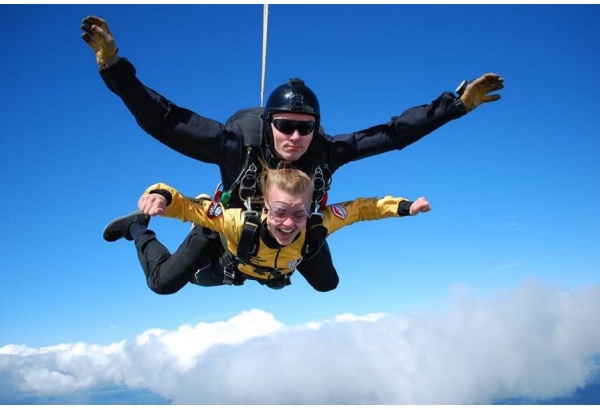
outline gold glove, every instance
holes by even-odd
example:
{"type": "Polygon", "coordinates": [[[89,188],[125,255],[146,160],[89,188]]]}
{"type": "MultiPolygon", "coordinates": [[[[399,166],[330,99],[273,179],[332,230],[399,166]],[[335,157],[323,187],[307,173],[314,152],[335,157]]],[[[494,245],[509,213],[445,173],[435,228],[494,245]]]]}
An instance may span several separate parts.
{"type": "Polygon", "coordinates": [[[83,20],[81,28],[85,33],[82,33],[83,40],[94,50],[97,62],[100,68],[106,68],[111,66],[116,63],[119,59],[117,55],[118,49],[111,33],[105,20],[96,16],[88,16],[83,20]]]}
{"type": "Polygon", "coordinates": [[[460,96],[460,98],[466,107],[467,111],[471,111],[480,105],[486,103],[499,100],[501,95],[495,94],[488,94],[490,93],[504,88],[504,79],[498,75],[493,73],[488,73],[468,83],[464,91],[460,96]]]}

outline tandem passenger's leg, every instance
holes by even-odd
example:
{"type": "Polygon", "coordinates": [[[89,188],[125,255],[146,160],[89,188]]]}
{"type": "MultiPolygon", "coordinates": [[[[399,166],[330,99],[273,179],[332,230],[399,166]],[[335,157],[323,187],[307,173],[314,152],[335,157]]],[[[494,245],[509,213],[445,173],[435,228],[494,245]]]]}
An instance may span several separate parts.
{"type": "Polygon", "coordinates": [[[175,253],[171,254],[167,248],[157,239],[154,232],[146,229],[138,234],[132,231],[140,262],[147,278],[147,282],[150,289],[159,294],[172,294],[178,291],[191,281],[197,283],[194,274],[212,259],[216,259],[223,250],[222,244],[218,235],[210,234],[200,226],[195,226],[188,235],[175,253]]]}

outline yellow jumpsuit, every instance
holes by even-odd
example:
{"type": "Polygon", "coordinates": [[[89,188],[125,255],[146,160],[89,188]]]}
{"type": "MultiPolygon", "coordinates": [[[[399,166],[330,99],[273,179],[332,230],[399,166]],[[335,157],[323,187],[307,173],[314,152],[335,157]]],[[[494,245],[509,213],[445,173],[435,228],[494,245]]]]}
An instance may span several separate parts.
{"type": "MultiPolygon", "coordinates": [[[[244,209],[236,208],[225,208],[219,203],[204,199],[198,199],[186,197],[170,186],[163,183],[159,183],[149,187],[145,193],[161,189],[166,190],[172,195],[172,202],[166,207],[166,213],[162,216],[179,219],[184,222],[192,222],[220,233],[226,238],[229,251],[236,256],[245,220],[243,213],[244,209]]],[[[409,200],[399,197],[386,196],[381,198],[358,198],[352,201],[329,205],[320,211],[323,215],[323,226],[327,229],[328,235],[343,227],[359,221],[380,219],[392,217],[401,217],[398,212],[400,202],[409,200]]],[[[305,240],[306,228],[304,228],[296,239],[288,246],[279,246],[274,240],[268,245],[260,235],[258,251],[250,260],[252,264],[271,269],[276,269],[282,274],[291,274],[302,260],[301,250],[305,240]]],[[[269,273],[258,273],[253,266],[239,263],[237,267],[243,273],[257,279],[266,280],[270,279],[269,273]]],[[[261,224],[265,223],[266,213],[261,215],[261,224]]]]}

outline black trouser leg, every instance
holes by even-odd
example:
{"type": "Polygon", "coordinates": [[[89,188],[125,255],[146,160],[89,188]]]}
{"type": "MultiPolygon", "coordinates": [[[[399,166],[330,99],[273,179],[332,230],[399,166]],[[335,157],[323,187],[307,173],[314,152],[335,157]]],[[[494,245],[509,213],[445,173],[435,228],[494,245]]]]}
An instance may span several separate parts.
{"type": "Polygon", "coordinates": [[[325,292],[333,290],[336,288],[339,282],[339,278],[336,270],[333,264],[329,248],[327,242],[325,242],[318,253],[311,258],[300,263],[297,269],[312,287],[316,290],[321,292],[325,292]]]}
{"type": "Polygon", "coordinates": [[[147,279],[147,283],[150,289],[159,294],[172,294],[178,291],[192,279],[195,272],[213,258],[218,257],[222,250],[222,243],[218,236],[211,238],[207,237],[201,226],[195,226],[175,253],[171,254],[167,248],[157,240],[155,233],[149,229],[142,235],[135,239],[135,243],[139,259],[147,279]]]}

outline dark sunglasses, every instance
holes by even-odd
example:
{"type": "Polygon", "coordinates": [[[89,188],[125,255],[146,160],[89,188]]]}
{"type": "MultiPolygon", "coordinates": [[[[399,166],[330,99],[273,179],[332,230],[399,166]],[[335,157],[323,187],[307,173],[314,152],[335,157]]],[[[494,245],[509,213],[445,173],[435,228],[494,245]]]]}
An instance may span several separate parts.
{"type": "Polygon", "coordinates": [[[287,135],[292,135],[296,129],[302,136],[307,135],[313,131],[315,127],[315,121],[303,121],[284,119],[273,119],[271,121],[277,130],[287,135]]]}

